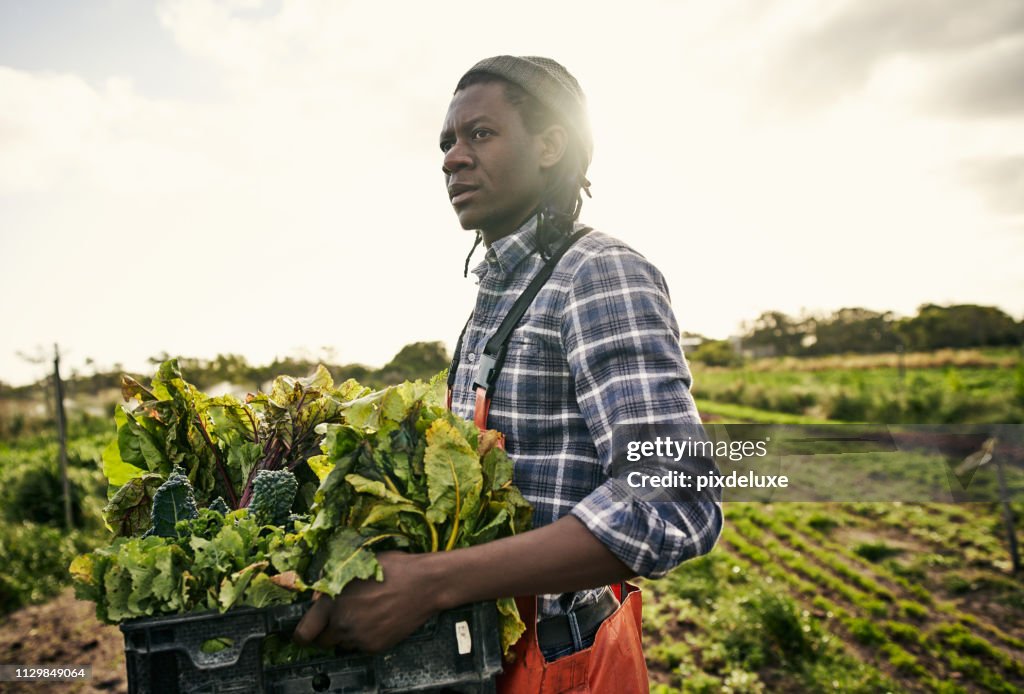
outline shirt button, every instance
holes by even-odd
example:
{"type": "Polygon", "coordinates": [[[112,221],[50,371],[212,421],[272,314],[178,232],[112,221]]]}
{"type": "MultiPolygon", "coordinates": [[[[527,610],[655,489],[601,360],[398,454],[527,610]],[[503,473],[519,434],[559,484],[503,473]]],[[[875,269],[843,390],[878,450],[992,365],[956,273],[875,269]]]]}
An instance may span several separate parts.
{"type": "Polygon", "coordinates": [[[474,362],[475,358],[475,354],[473,353],[469,353],[467,356],[468,361],[470,362],[474,362]]]}

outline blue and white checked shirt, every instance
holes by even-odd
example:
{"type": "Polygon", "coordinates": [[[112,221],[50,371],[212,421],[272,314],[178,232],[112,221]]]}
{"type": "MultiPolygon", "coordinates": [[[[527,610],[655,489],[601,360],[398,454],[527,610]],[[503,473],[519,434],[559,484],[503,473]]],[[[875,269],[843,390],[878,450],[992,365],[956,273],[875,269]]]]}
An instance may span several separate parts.
{"type": "MultiPolygon", "coordinates": [[[[723,517],[719,494],[683,502],[652,501],[626,485],[626,444],[667,435],[678,441],[706,438],[690,392],[691,377],[679,343],[679,332],[663,277],[652,264],[622,242],[594,230],[570,247],[510,338],[505,364],[496,383],[487,426],[505,433],[507,451],[515,462],[514,482],[534,507],[533,527],[544,526],[571,512],[623,562],[644,577],[660,577],[685,560],[711,551],[721,532],[723,517]]],[[[475,310],[465,332],[453,392],[453,412],[472,420],[475,397],[472,386],[482,350],[513,304],[545,262],[536,249],[536,220],[535,216],[516,232],[493,243],[474,272],[480,282],[475,310]]],[[[557,615],[596,599],[601,589],[572,594],[539,596],[539,616],[557,615]]]]}

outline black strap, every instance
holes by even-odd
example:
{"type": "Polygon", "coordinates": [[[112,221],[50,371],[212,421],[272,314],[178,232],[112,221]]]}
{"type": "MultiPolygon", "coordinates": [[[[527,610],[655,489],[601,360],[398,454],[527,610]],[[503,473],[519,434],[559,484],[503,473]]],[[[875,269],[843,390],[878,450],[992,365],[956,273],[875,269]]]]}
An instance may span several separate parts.
{"type": "Polygon", "coordinates": [[[465,333],[472,319],[473,314],[472,312],[463,327],[458,338],[453,356],[449,368],[447,380],[447,388],[450,395],[455,383],[456,375],[456,371],[460,362],[460,355],[465,333]]]}
{"type": "MultiPolygon", "coordinates": [[[[515,302],[495,333],[487,343],[479,362],[474,388],[485,387],[488,398],[492,395],[495,383],[503,366],[508,339],[543,286],[550,277],[555,267],[563,255],[577,240],[591,231],[591,227],[583,227],[567,237],[561,245],[556,248],[545,264],[515,302]]],[[[454,387],[456,371],[459,365],[464,335],[472,318],[471,314],[458,338],[448,375],[448,384],[449,392],[454,387]]]]}

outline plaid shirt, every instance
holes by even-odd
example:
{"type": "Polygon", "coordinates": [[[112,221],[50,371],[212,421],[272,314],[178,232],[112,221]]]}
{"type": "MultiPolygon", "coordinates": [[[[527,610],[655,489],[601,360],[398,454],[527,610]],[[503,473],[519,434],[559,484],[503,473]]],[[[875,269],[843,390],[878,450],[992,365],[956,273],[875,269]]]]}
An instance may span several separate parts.
{"type": "MultiPolygon", "coordinates": [[[[643,499],[625,482],[626,444],[667,435],[678,441],[706,437],[689,390],[691,376],[679,344],[679,334],[663,277],[651,263],[617,239],[594,231],[578,240],[565,254],[509,339],[505,364],[496,384],[487,425],[505,433],[507,450],[515,462],[514,482],[534,507],[533,526],[546,525],[569,513],[578,518],[614,554],[641,577],[660,577],[685,560],[710,551],[720,534],[723,517],[719,494],[684,503],[643,499]]],[[[536,216],[515,232],[493,243],[474,272],[479,284],[476,306],[465,332],[453,392],[453,412],[472,420],[475,397],[472,386],[483,347],[545,261],[536,250],[536,216]]],[[[601,588],[574,594],[539,596],[540,616],[557,615],[598,598],[601,588]]]]}

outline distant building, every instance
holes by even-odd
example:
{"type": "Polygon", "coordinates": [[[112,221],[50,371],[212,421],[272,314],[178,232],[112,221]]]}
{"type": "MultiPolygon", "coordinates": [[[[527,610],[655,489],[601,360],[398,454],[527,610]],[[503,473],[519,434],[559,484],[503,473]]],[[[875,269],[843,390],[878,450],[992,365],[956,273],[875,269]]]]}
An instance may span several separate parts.
{"type": "Polygon", "coordinates": [[[728,340],[733,350],[746,359],[757,359],[776,356],[776,348],[772,345],[763,345],[745,346],[743,341],[744,337],[739,335],[729,336],[728,340]]]}

